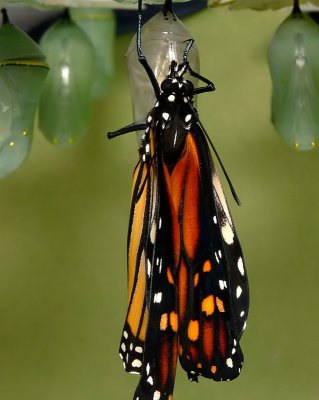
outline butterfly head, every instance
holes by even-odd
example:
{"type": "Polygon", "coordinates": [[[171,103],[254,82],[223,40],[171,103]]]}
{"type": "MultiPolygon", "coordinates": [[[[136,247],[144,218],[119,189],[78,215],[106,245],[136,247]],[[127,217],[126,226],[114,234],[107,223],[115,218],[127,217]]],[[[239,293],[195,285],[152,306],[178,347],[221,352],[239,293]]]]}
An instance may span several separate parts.
{"type": "Polygon", "coordinates": [[[172,96],[181,97],[185,97],[191,98],[193,94],[194,87],[191,81],[185,79],[184,76],[187,70],[188,64],[184,62],[180,64],[177,64],[176,61],[172,61],[170,67],[169,73],[166,77],[161,84],[161,88],[162,92],[167,99],[172,98],[172,96]]]}

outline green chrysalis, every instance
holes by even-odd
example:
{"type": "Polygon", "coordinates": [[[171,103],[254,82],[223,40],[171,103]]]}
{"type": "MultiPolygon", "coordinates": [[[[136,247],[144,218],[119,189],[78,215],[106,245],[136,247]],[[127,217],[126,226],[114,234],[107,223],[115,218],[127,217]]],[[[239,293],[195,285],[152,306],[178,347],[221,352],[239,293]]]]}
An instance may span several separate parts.
{"type": "Polygon", "coordinates": [[[301,12],[296,1],[293,12],[279,27],[272,38],[268,55],[270,70],[273,85],[272,106],[272,121],[279,133],[288,144],[299,150],[308,150],[317,147],[319,136],[319,27],[301,12]]]}
{"type": "Polygon", "coordinates": [[[79,141],[87,131],[89,123],[91,91],[94,63],[94,51],[90,41],[86,35],[69,17],[67,12],[61,19],[51,26],[41,39],[41,47],[47,58],[50,68],[40,100],[39,115],[39,125],[40,129],[46,138],[52,143],[59,146],[71,145],[79,141]]]}
{"type": "Polygon", "coordinates": [[[115,33],[115,18],[113,10],[104,8],[71,8],[70,13],[72,18],[84,31],[91,41],[95,52],[95,64],[94,79],[92,88],[93,96],[97,98],[105,96],[108,88],[111,84],[114,66],[114,58],[113,54],[115,33]]]}
{"type": "Polygon", "coordinates": [[[39,98],[42,85],[47,73],[48,69],[44,56],[40,49],[34,41],[23,32],[9,22],[6,11],[2,9],[3,20],[3,24],[0,28],[0,178],[4,177],[17,168],[25,160],[29,153],[32,145],[34,118],[37,105],[39,98]]]}

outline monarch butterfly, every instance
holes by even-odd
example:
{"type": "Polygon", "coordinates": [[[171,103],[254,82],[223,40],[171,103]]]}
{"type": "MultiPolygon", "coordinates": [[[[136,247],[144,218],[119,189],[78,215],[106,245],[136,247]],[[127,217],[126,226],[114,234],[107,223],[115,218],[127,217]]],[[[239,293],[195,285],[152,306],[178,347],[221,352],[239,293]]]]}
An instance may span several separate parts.
{"type": "MultiPolygon", "coordinates": [[[[189,40],[186,44],[182,63],[171,62],[166,79],[159,85],[141,49],[141,0],[139,2],[137,41],[137,55],[153,86],[157,101],[143,124],[131,124],[117,131],[107,133],[109,138],[138,130],[144,130],[139,151],[140,157],[134,172],[132,198],[128,236],[128,290],[129,304],[120,345],[120,356],[127,372],[141,374],[140,380],[134,395],[134,400],[147,400],[172,399],[177,361],[178,357],[190,380],[195,381],[201,376],[217,380],[232,380],[239,375],[243,362],[243,355],[238,342],[246,326],[249,298],[248,283],[241,249],[221,185],[208,146],[209,142],[219,158],[199,118],[193,103],[193,95],[215,90],[214,84],[191,69],[187,58],[194,40],[189,40]],[[196,88],[183,76],[187,71],[206,85],[196,88]]],[[[163,13],[172,12],[171,1],[166,0],[163,13]]],[[[234,196],[238,200],[224,168],[221,164],[234,196]]]]}

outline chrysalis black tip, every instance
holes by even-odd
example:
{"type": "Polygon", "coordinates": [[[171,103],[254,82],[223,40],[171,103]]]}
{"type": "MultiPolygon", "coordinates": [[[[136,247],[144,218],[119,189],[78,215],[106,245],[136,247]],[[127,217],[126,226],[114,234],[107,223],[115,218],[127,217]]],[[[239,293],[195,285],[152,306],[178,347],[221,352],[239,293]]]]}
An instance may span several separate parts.
{"type": "Polygon", "coordinates": [[[300,15],[301,13],[300,5],[299,4],[299,0],[294,0],[294,3],[292,13],[294,15],[300,15]]]}
{"type": "Polygon", "coordinates": [[[173,11],[172,4],[172,0],[166,0],[163,6],[162,11],[165,17],[169,12],[173,14],[174,14],[173,11]]]}
{"type": "Polygon", "coordinates": [[[1,9],[3,24],[5,24],[10,23],[7,12],[8,11],[4,8],[1,9]]]}
{"type": "Polygon", "coordinates": [[[70,20],[71,19],[69,9],[67,6],[66,9],[65,7],[62,13],[61,18],[62,19],[66,21],[70,20]]]}

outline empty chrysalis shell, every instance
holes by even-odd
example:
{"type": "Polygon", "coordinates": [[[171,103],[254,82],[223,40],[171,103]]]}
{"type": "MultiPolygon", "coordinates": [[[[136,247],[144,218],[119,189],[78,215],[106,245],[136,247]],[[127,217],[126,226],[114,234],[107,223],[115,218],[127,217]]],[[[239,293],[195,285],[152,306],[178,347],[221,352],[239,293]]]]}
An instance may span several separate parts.
{"type": "Polygon", "coordinates": [[[40,45],[47,58],[50,68],[40,100],[39,115],[39,125],[40,129],[46,138],[52,143],[59,146],[71,145],[78,142],[88,130],[89,123],[91,91],[94,65],[94,51],[89,39],[83,31],[66,14],[64,17],[51,26],[41,39],[40,45]]]}
{"type": "Polygon", "coordinates": [[[2,10],[3,18],[3,24],[0,28],[0,178],[4,177],[19,167],[29,154],[32,145],[34,118],[37,105],[39,98],[42,85],[47,73],[48,69],[45,59],[40,49],[34,41],[23,32],[10,23],[7,17],[5,10],[2,10]]]}
{"type": "Polygon", "coordinates": [[[95,64],[94,79],[92,87],[93,97],[104,97],[112,80],[114,65],[114,58],[113,54],[115,31],[115,18],[113,10],[102,8],[71,8],[70,13],[72,18],[84,31],[91,41],[95,52],[95,64]]]}
{"type": "Polygon", "coordinates": [[[272,104],[272,121],[279,133],[289,145],[299,150],[309,150],[317,146],[319,137],[319,27],[297,8],[279,27],[272,38],[268,55],[270,70],[273,85],[272,104]]]}
{"type": "MultiPolygon", "coordinates": [[[[187,44],[186,41],[192,38],[191,34],[182,22],[176,17],[169,12],[165,18],[162,12],[161,11],[142,26],[142,50],[156,77],[159,83],[163,81],[168,73],[171,62],[174,60],[179,63],[183,61],[183,54],[187,44]]],[[[136,34],[131,42],[126,55],[129,74],[134,120],[136,123],[145,122],[146,116],[149,111],[154,105],[156,101],[154,91],[144,69],[140,64],[137,58],[136,43],[136,34]]],[[[191,49],[188,58],[190,65],[194,71],[199,72],[200,67],[199,62],[199,56],[196,44],[194,44],[191,49]]],[[[196,87],[195,79],[188,74],[185,74],[186,79],[192,80],[196,87]]]]}

